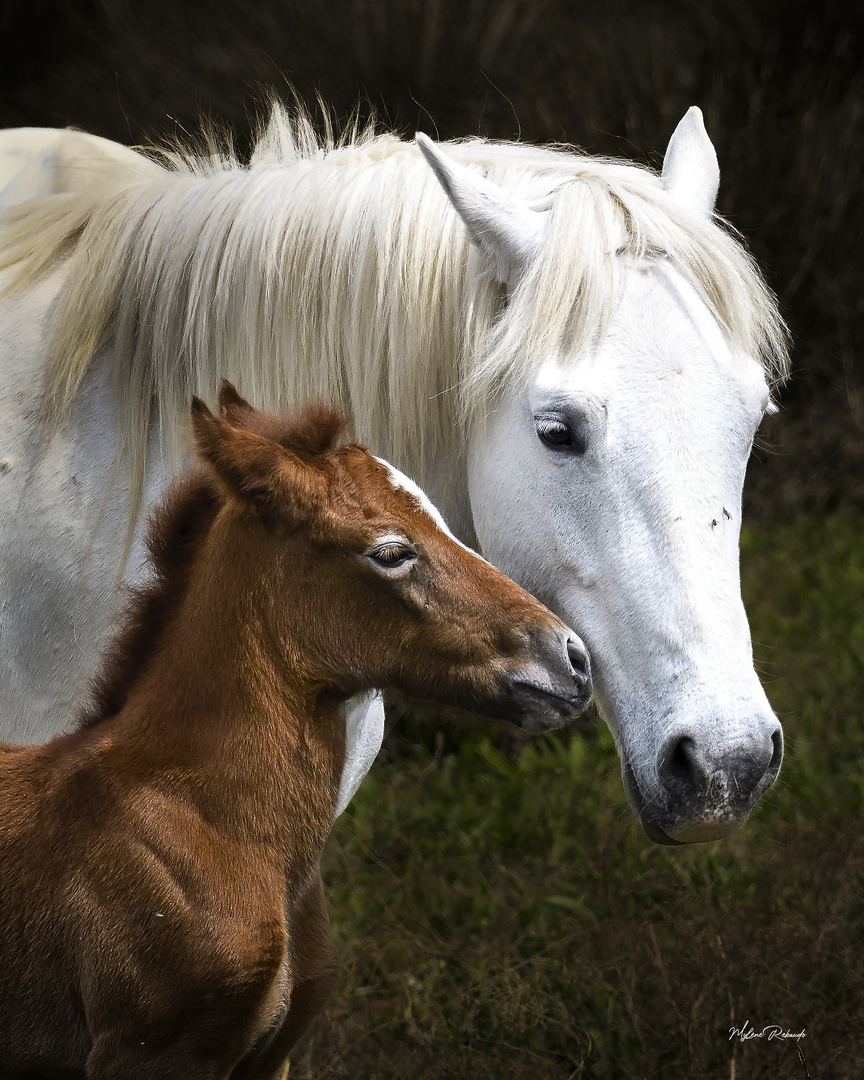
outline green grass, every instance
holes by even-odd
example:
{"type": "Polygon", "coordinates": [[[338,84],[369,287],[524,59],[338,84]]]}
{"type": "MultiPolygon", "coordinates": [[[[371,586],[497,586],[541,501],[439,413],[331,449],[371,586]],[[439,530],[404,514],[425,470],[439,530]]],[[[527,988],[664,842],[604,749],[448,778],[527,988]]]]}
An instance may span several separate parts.
{"type": "Polygon", "coordinates": [[[645,839],[626,805],[612,739],[600,721],[583,725],[564,737],[541,739],[512,754],[503,753],[487,735],[473,733],[456,752],[432,756],[418,748],[398,762],[375,768],[330,839],[324,867],[334,936],[343,959],[343,974],[325,1013],[295,1055],[294,1077],[444,1077],[752,1078],[835,1078],[864,1076],[864,1039],[860,1018],[864,997],[864,848],[860,827],[864,789],[864,544],[864,513],[846,509],[828,518],[807,517],[790,526],[746,531],[742,546],[744,585],[759,665],[788,737],[782,777],[739,832],[722,842],[681,849],[659,848],[645,839]],[[729,1040],[729,1028],[748,1020],[758,1032],[767,1023],[806,1033],[797,1052],[794,1040],[729,1040]]]}

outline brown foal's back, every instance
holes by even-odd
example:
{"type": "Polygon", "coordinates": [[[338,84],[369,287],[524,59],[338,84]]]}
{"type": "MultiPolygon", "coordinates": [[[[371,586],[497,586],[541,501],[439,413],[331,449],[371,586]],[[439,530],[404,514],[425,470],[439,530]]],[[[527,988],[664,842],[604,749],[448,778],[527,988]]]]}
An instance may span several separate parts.
{"type": "Polygon", "coordinates": [[[587,658],[577,638],[539,603],[455,540],[412,483],[355,444],[339,444],[345,423],[334,411],[316,405],[280,419],[259,415],[226,383],[218,419],[196,400],[192,417],[199,462],[175,487],[154,517],[150,541],[155,578],[133,601],[78,730],[43,746],[0,746],[0,1076],[123,1078],[265,1078],[285,1076],[288,1052],[317,1012],[335,980],[336,959],[329,935],[317,864],[333,818],[345,757],[345,702],[361,690],[382,686],[542,727],[557,724],[588,700],[587,658]]]}

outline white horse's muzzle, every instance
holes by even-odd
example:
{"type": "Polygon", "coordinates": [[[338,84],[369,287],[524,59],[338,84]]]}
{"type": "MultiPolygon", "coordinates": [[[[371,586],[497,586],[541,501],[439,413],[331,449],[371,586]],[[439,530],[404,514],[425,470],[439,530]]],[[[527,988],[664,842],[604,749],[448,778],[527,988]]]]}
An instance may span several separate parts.
{"type": "MultiPolygon", "coordinates": [[[[725,742],[714,737],[709,740],[683,725],[672,729],[659,749],[654,768],[644,769],[639,777],[627,753],[622,749],[623,775],[628,797],[648,836],[662,845],[703,842],[721,838],[738,828],[746,819],[753,806],[776,780],[783,756],[782,728],[775,717],[753,724],[753,730],[725,742]]],[[[703,725],[701,731],[711,731],[711,725],[703,725]]]]}

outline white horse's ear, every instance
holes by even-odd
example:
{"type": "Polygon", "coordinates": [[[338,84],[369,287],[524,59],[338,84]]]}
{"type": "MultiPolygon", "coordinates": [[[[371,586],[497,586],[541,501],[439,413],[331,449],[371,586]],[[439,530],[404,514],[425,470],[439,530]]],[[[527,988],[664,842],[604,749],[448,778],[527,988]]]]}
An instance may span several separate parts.
{"type": "Polygon", "coordinates": [[[496,279],[503,284],[512,285],[537,248],[545,217],[544,213],[536,212],[519,202],[498,186],[450,159],[425,135],[417,133],[416,142],[448,197],[467,227],[471,240],[480,248],[496,279]]]}
{"type": "Polygon", "coordinates": [[[716,153],[705,128],[701,110],[693,105],[678,124],[668,144],[662,171],[663,186],[682,203],[708,217],[712,213],[719,185],[719,168],[716,153]]]}

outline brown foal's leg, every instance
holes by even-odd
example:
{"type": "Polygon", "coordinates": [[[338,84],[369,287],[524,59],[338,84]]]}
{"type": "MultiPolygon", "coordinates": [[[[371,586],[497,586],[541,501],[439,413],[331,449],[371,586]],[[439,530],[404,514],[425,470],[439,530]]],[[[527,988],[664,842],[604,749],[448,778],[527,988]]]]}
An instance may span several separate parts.
{"type": "Polygon", "coordinates": [[[321,1010],[335,983],[338,973],[338,957],[329,934],[329,925],[320,877],[316,878],[295,914],[289,929],[291,961],[294,982],[288,1011],[281,1027],[266,1047],[250,1061],[242,1063],[232,1075],[232,1080],[285,1080],[289,1071],[288,1054],[321,1010]]]}
{"type": "Polygon", "coordinates": [[[98,1039],[87,1059],[86,1074],[88,1080],[228,1080],[229,1072],[212,1060],[201,1059],[187,1044],[170,1048],[163,1047],[153,1053],[148,1053],[146,1045],[108,1037],[98,1039]]]}

